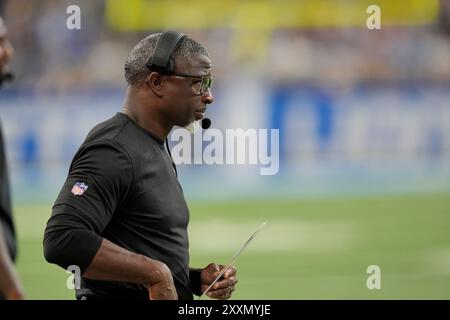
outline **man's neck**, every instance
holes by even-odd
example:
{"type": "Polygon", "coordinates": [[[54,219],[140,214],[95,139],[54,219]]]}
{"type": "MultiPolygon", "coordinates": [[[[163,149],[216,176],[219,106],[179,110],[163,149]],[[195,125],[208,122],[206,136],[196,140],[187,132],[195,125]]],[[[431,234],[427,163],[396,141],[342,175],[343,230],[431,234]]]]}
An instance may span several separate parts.
{"type": "Polygon", "coordinates": [[[164,141],[173,127],[165,123],[167,122],[164,118],[158,111],[157,109],[150,107],[151,103],[141,104],[136,101],[140,99],[133,98],[136,96],[132,92],[133,89],[128,89],[127,92],[122,112],[132,119],[135,123],[154,136],[162,141],[164,141]]]}

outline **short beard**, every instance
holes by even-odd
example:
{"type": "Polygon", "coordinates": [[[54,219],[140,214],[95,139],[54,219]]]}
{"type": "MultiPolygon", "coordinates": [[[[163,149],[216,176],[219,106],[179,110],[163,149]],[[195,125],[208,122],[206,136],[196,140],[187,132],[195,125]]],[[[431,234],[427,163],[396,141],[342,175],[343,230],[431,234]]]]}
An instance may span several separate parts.
{"type": "Polygon", "coordinates": [[[194,120],[194,121],[185,126],[184,128],[189,131],[190,134],[192,134],[196,132],[200,127],[201,129],[200,120],[194,120]]]}

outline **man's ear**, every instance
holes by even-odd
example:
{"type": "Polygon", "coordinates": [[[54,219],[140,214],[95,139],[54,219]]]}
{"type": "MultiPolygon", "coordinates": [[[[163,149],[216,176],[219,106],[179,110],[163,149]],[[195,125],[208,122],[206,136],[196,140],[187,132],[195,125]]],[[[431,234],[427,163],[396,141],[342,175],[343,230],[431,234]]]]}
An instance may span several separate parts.
{"type": "Polygon", "coordinates": [[[156,96],[161,97],[163,96],[163,92],[166,81],[160,73],[156,72],[151,72],[148,76],[146,80],[146,85],[154,92],[156,96]]]}

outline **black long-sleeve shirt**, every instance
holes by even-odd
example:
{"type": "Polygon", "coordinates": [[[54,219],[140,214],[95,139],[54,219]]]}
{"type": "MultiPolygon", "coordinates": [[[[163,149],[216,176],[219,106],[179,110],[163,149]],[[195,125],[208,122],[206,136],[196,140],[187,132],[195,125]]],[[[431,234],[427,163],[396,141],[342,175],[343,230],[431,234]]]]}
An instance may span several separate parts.
{"type": "MultiPolygon", "coordinates": [[[[189,270],[188,233],[189,212],[171,160],[164,147],[163,143],[139,126],[125,114],[117,113],[114,117],[98,125],[92,129],[72,160],[67,178],[54,204],[52,215],[47,224],[44,239],[44,253],[47,260],[66,268],[71,265],[77,265],[83,273],[89,265],[99,248],[103,237],[125,249],[165,263],[172,272],[179,299],[192,299],[193,288],[190,283],[189,270]]],[[[86,279],[82,279],[82,288],[76,291],[77,298],[84,296],[96,298],[123,298],[148,299],[148,291],[143,285],[120,282],[111,282],[86,279]]]]}

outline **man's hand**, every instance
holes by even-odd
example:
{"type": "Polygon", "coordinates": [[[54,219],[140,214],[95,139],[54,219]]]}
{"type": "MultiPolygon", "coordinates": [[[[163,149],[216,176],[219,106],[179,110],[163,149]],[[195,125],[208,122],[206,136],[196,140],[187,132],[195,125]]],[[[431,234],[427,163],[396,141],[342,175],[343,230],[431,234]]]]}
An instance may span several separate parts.
{"type": "Polygon", "coordinates": [[[149,295],[150,300],[177,300],[178,298],[176,290],[174,284],[172,275],[170,270],[164,263],[159,263],[158,266],[158,273],[157,271],[158,276],[156,281],[152,281],[148,286],[148,291],[149,289],[150,297],[149,295]]]}
{"type": "MultiPolygon", "coordinates": [[[[235,266],[230,266],[230,267],[208,292],[207,296],[211,298],[223,300],[231,297],[232,293],[235,289],[235,286],[238,281],[236,274],[237,272],[235,266]]],[[[204,292],[226,266],[222,265],[218,265],[214,263],[210,263],[209,265],[202,270],[200,275],[201,285],[201,291],[204,292]]]]}
{"type": "Polygon", "coordinates": [[[5,296],[6,299],[9,300],[24,300],[25,298],[23,293],[21,289],[15,289],[11,291],[6,293],[5,296]]]}

